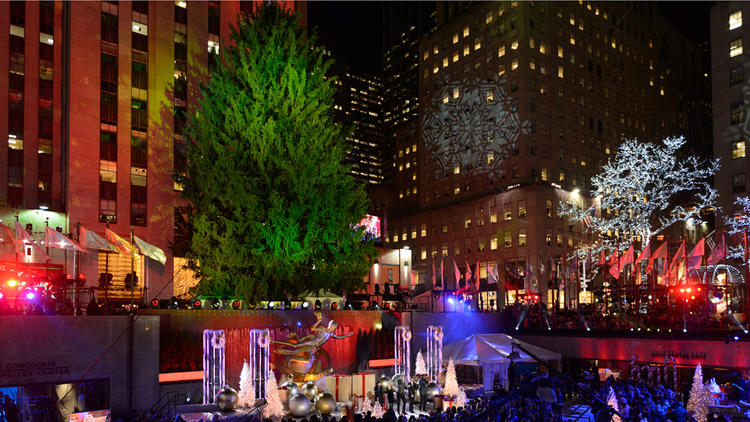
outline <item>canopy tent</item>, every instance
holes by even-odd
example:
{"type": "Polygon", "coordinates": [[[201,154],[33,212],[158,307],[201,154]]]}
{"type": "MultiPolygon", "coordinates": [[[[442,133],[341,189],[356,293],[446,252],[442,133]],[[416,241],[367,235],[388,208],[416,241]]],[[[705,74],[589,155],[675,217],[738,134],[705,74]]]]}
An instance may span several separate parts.
{"type": "MultiPolygon", "coordinates": [[[[483,383],[485,390],[492,390],[495,375],[499,375],[503,383],[507,386],[508,376],[509,356],[513,350],[514,342],[544,361],[553,361],[561,359],[561,354],[547,350],[513,338],[505,334],[475,334],[443,346],[443,359],[447,360],[451,357],[456,365],[482,366],[483,383]]],[[[535,363],[536,361],[523,351],[518,350],[520,357],[513,360],[517,362],[526,362],[535,363]]]]}
{"type": "Polygon", "coordinates": [[[300,295],[301,299],[308,302],[313,306],[318,299],[324,308],[330,307],[330,304],[335,303],[339,303],[345,300],[344,298],[329,291],[307,291],[300,295]]]}

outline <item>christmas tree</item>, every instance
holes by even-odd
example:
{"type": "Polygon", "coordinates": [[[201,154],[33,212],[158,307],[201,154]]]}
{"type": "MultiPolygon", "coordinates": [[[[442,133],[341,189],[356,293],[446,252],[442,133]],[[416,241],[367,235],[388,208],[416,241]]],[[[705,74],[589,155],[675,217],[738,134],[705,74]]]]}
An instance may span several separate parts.
{"type": "Polygon", "coordinates": [[[372,411],[372,416],[376,419],[381,419],[385,413],[380,403],[381,402],[376,402],[376,403],[372,411]]]}
{"type": "Polygon", "coordinates": [[[187,145],[184,169],[177,169],[174,176],[182,191],[182,196],[192,204],[195,213],[189,218],[193,234],[187,258],[200,263],[200,282],[195,292],[213,295],[238,295],[252,302],[268,297],[293,297],[305,290],[353,291],[364,285],[364,278],[376,253],[372,240],[363,241],[364,227],[354,226],[365,216],[368,200],[364,188],[350,174],[346,159],[346,138],[352,132],[333,120],[333,99],[337,79],[330,74],[331,61],[313,33],[281,2],[260,2],[250,12],[239,17],[198,95],[199,104],[188,118],[183,132],[187,145]]]}
{"type": "Polygon", "coordinates": [[[265,397],[267,404],[263,411],[263,418],[281,418],[284,414],[283,405],[280,398],[275,376],[274,372],[270,369],[266,383],[266,392],[265,397]]]}
{"type": "Polygon", "coordinates": [[[423,375],[427,374],[427,372],[425,360],[420,350],[417,355],[416,358],[416,365],[415,374],[419,375],[423,375]]]}
{"type": "Polygon", "coordinates": [[[457,380],[455,367],[452,358],[450,358],[446,373],[445,384],[443,390],[443,394],[449,397],[456,397],[460,391],[459,386],[457,380]]]}
{"type": "Polygon", "coordinates": [[[702,369],[700,363],[696,367],[692,385],[687,406],[687,411],[692,414],[697,422],[707,422],[708,408],[711,398],[711,394],[703,383],[702,369]]]}
{"type": "Polygon", "coordinates": [[[249,367],[247,362],[245,361],[240,375],[238,405],[241,407],[251,407],[255,402],[255,393],[250,375],[249,367]]]}
{"type": "MultiPolygon", "coordinates": [[[[607,400],[607,405],[614,410],[619,412],[619,408],[616,396],[612,387],[610,387],[609,390],[607,400]]],[[[612,418],[612,422],[621,422],[621,418],[616,414],[613,414],[612,418]]]]}
{"type": "Polygon", "coordinates": [[[361,404],[361,408],[360,409],[361,413],[365,415],[369,412],[373,411],[373,408],[370,400],[369,397],[365,396],[361,404]]]}
{"type": "Polygon", "coordinates": [[[455,400],[455,406],[458,408],[465,407],[467,399],[466,393],[462,390],[464,389],[459,389],[459,392],[455,400]]]}

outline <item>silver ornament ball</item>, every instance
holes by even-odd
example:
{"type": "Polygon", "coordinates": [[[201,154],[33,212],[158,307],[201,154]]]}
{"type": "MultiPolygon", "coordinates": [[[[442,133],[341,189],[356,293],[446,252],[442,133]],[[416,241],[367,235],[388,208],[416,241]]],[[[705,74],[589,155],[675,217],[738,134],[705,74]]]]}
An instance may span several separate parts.
{"type": "Polygon", "coordinates": [[[237,405],[238,401],[238,392],[230,387],[224,387],[217,395],[216,400],[216,404],[218,408],[222,411],[230,411],[234,409],[237,405]]]}
{"type": "Polygon", "coordinates": [[[289,411],[291,415],[298,418],[304,416],[310,412],[311,406],[311,402],[305,395],[301,394],[296,394],[289,399],[289,411]]]}
{"type": "Polygon", "coordinates": [[[309,382],[302,386],[302,387],[300,391],[303,395],[307,397],[310,401],[314,400],[318,394],[318,392],[317,388],[313,383],[309,382]]]}
{"type": "Polygon", "coordinates": [[[438,384],[434,382],[430,382],[426,387],[425,399],[427,400],[427,404],[433,402],[435,396],[439,395],[440,393],[440,388],[438,384]]]}
{"type": "Polygon", "coordinates": [[[300,389],[298,385],[294,382],[290,380],[283,383],[280,387],[282,388],[286,388],[288,392],[288,397],[290,398],[295,395],[300,393],[300,389]]]}

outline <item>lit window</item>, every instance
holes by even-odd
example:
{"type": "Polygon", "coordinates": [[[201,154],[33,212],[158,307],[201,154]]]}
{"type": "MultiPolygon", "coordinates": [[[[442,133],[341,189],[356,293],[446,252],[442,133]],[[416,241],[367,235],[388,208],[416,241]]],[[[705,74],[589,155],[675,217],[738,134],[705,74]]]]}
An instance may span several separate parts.
{"type": "Polygon", "coordinates": [[[504,220],[508,221],[512,220],[512,215],[511,204],[509,203],[505,203],[504,208],[504,220]]]}
{"type": "Polygon", "coordinates": [[[559,58],[563,58],[564,54],[563,53],[563,48],[562,46],[558,46],[557,50],[557,54],[559,58]]]}
{"type": "Polygon", "coordinates": [[[423,60],[427,60],[429,57],[429,51],[425,51],[423,55],[423,60]]]}
{"type": "Polygon", "coordinates": [[[433,54],[437,55],[439,51],[437,46],[434,46],[433,50],[433,54]]]}
{"type": "Polygon", "coordinates": [[[518,203],[518,218],[522,218],[526,217],[527,213],[526,202],[525,200],[519,200],[518,203]]]}
{"type": "Polygon", "coordinates": [[[439,67],[438,66],[434,66],[433,70],[433,74],[434,74],[438,73],[439,69],[439,67]]]}
{"type": "Polygon", "coordinates": [[[738,141],[732,143],[732,159],[745,158],[746,156],[745,141],[738,141]]]}
{"type": "Polygon", "coordinates": [[[570,25],[575,25],[575,19],[574,15],[571,14],[569,20],[570,25]]]}
{"type": "Polygon", "coordinates": [[[564,77],[564,73],[563,68],[562,66],[558,66],[557,76],[560,78],[562,78],[564,77]]]}
{"type": "Polygon", "coordinates": [[[565,174],[563,170],[560,170],[559,175],[559,182],[561,183],[565,182],[565,174]]]}
{"type": "Polygon", "coordinates": [[[465,218],[464,224],[464,228],[467,229],[471,227],[472,220],[471,217],[467,216],[465,218]]]}
{"type": "Polygon", "coordinates": [[[572,33],[570,36],[570,43],[571,45],[575,45],[575,37],[572,33]]]}
{"type": "Polygon", "coordinates": [[[426,224],[421,224],[420,231],[420,237],[426,237],[427,235],[427,229],[426,224]]]}
{"type": "Polygon", "coordinates": [[[527,242],[527,236],[526,229],[521,227],[518,231],[518,246],[521,247],[526,246],[527,242]]]}
{"type": "Polygon", "coordinates": [[[456,175],[460,174],[460,168],[459,166],[455,166],[453,172],[454,175],[456,175]]]}
{"type": "Polygon", "coordinates": [[[458,61],[459,59],[459,55],[456,51],[453,56],[453,60],[452,60],[454,63],[458,61]]]}
{"type": "Polygon", "coordinates": [[[491,151],[487,153],[487,164],[492,164],[494,161],[494,152],[491,151]]]}
{"type": "Polygon", "coordinates": [[[505,75],[506,71],[504,65],[500,64],[502,65],[499,65],[499,70],[498,75],[501,76],[505,75]]]}
{"type": "Polygon", "coordinates": [[[544,42],[540,42],[539,48],[539,52],[542,54],[546,54],[546,44],[544,42]]]}
{"type": "Polygon", "coordinates": [[[444,57],[442,63],[444,68],[448,66],[449,62],[448,58],[446,57],[444,57]]]}
{"type": "Polygon", "coordinates": [[[452,39],[452,43],[455,44],[458,42],[459,38],[457,33],[453,35],[452,39]]]}
{"type": "Polygon", "coordinates": [[[468,37],[470,33],[469,28],[468,26],[465,26],[463,30],[463,37],[468,37]]]}
{"type": "Polygon", "coordinates": [[[469,46],[465,46],[463,50],[463,56],[467,56],[469,54],[470,50],[469,46]]]}
{"type": "Polygon", "coordinates": [[[460,95],[460,90],[458,88],[454,88],[452,92],[453,99],[457,99],[460,95]]]}
{"type": "Polygon", "coordinates": [[[504,233],[504,247],[507,248],[511,248],[512,246],[512,232],[509,230],[505,230],[504,233]]]}
{"type": "Polygon", "coordinates": [[[504,45],[498,49],[498,57],[503,57],[505,55],[506,51],[506,49],[504,45]]]}
{"type": "Polygon", "coordinates": [[[730,51],[729,53],[730,57],[735,57],[742,54],[743,52],[742,38],[737,39],[730,42],[730,51]]]}
{"type": "Polygon", "coordinates": [[[535,70],[535,62],[534,58],[530,58],[529,61],[529,67],[531,70],[535,70]]]}
{"type": "Polygon", "coordinates": [[[534,49],[535,47],[535,42],[534,38],[529,38],[529,48],[534,49]]]}
{"type": "Polygon", "coordinates": [[[449,97],[447,96],[446,95],[443,99],[443,104],[447,104],[449,101],[449,97]]]}
{"type": "Polygon", "coordinates": [[[453,194],[456,195],[460,194],[460,187],[457,186],[455,187],[454,188],[453,194]]]}
{"type": "Polygon", "coordinates": [[[513,59],[511,65],[511,70],[514,71],[518,69],[518,59],[513,59]]]}
{"type": "Polygon", "coordinates": [[[427,256],[427,252],[426,248],[422,247],[420,253],[421,260],[426,260],[427,256]]]}
{"type": "Polygon", "coordinates": [[[547,181],[548,179],[548,173],[547,168],[544,168],[544,166],[541,170],[541,178],[543,181],[547,181]]]}
{"type": "Polygon", "coordinates": [[[488,12],[486,16],[485,23],[488,24],[492,22],[493,20],[493,12],[491,11],[489,12],[488,12]]]}
{"type": "Polygon", "coordinates": [[[481,41],[478,37],[477,39],[475,39],[474,49],[475,51],[480,49],[481,47],[481,41]]]}
{"type": "Polygon", "coordinates": [[[492,234],[490,238],[490,250],[497,250],[497,236],[496,234],[492,234]]]}
{"type": "Polygon", "coordinates": [[[733,30],[742,26],[742,12],[741,10],[737,10],[729,15],[729,30],[733,30]]]}
{"type": "Polygon", "coordinates": [[[513,50],[517,50],[518,48],[518,41],[516,40],[511,43],[511,49],[513,50]]]}

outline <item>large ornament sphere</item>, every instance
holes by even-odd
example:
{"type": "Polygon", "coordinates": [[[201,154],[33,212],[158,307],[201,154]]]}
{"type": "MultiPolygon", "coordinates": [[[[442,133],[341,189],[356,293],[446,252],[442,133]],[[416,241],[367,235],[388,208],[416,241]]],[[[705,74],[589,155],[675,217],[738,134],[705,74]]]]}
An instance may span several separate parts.
{"type": "Polygon", "coordinates": [[[229,411],[233,410],[236,406],[238,402],[238,392],[230,387],[224,387],[217,395],[216,400],[216,404],[218,408],[222,411],[229,411]]]}
{"type": "Polygon", "coordinates": [[[389,391],[390,387],[390,381],[391,381],[386,375],[382,375],[379,379],[378,382],[380,386],[383,390],[385,392],[389,391]]]}
{"type": "Polygon", "coordinates": [[[295,382],[291,381],[286,381],[279,387],[284,388],[286,388],[288,392],[287,398],[288,397],[290,398],[297,394],[300,394],[300,389],[298,385],[295,382]]]}
{"type": "Polygon", "coordinates": [[[317,388],[313,383],[309,382],[305,384],[301,388],[300,392],[305,396],[311,401],[315,399],[318,394],[318,392],[317,388]]]}
{"type": "Polygon", "coordinates": [[[433,382],[430,382],[426,387],[425,399],[427,400],[427,404],[433,402],[435,396],[439,395],[440,393],[440,388],[437,383],[433,382]]]}
{"type": "Polygon", "coordinates": [[[329,415],[335,410],[336,406],[336,402],[333,396],[329,393],[325,392],[318,395],[315,402],[315,409],[322,415],[329,415]]]}
{"type": "Polygon", "coordinates": [[[311,402],[305,395],[301,394],[293,395],[289,400],[289,411],[291,415],[298,418],[304,416],[310,412],[311,406],[311,402]]]}

